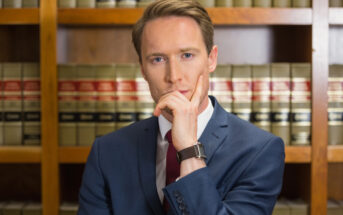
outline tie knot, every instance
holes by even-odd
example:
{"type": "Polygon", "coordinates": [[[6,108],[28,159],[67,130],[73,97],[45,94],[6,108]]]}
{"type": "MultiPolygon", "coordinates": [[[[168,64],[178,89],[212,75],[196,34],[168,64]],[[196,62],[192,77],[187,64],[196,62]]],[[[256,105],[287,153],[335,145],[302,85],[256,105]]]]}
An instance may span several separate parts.
{"type": "Polygon", "coordinates": [[[169,130],[166,135],[166,137],[169,143],[172,143],[172,130],[169,130]]]}

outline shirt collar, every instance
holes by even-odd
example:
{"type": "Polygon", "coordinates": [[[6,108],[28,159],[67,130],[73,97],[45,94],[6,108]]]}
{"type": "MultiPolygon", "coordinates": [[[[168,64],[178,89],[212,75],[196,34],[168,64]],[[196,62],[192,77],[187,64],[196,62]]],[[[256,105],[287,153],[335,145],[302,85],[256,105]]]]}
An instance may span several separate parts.
{"type": "MultiPolygon", "coordinates": [[[[212,115],[214,110],[212,104],[211,100],[208,98],[209,101],[207,106],[205,110],[201,113],[198,115],[197,126],[197,139],[199,139],[204,130],[212,115]]],[[[161,114],[158,118],[159,128],[162,139],[164,139],[166,134],[172,127],[172,123],[170,122],[161,114]]]]}

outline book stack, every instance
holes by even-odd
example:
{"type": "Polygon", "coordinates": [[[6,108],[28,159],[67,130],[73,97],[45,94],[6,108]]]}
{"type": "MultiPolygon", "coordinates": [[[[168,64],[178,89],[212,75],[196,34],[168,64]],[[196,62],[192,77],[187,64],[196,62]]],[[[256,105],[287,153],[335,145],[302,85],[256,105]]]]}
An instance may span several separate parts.
{"type": "Polygon", "coordinates": [[[336,145],[343,144],[343,87],[343,65],[330,65],[329,69],[328,90],[328,140],[328,145],[336,145]]]}
{"type": "Polygon", "coordinates": [[[232,90],[231,73],[232,73],[231,69],[231,65],[217,65],[215,72],[211,73],[210,82],[210,94],[214,96],[215,96],[218,101],[226,111],[231,112],[232,112],[232,90]]]}
{"type": "Polygon", "coordinates": [[[63,202],[65,203],[62,203],[59,210],[61,212],[58,214],[63,215],[77,215],[78,208],[78,204],[76,203],[69,203],[63,202]]]}
{"type": "Polygon", "coordinates": [[[309,209],[309,207],[307,203],[302,200],[287,200],[283,199],[276,202],[272,215],[308,215],[309,209]]]}
{"type": "Polygon", "coordinates": [[[332,7],[343,7],[343,0],[329,0],[329,6],[332,7]]]}
{"type": "Polygon", "coordinates": [[[6,8],[38,8],[39,6],[39,0],[0,0],[0,9],[1,7],[6,8]]]}
{"type": "Polygon", "coordinates": [[[31,202],[27,203],[21,202],[4,202],[0,203],[0,214],[3,215],[41,215],[42,213],[42,205],[39,203],[35,203],[31,202]]]}

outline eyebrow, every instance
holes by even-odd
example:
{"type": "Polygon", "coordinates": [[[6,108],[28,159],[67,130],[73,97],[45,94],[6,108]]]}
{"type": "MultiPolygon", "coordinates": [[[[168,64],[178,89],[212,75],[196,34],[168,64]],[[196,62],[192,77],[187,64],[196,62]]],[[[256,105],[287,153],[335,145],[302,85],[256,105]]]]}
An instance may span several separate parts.
{"type": "MultiPolygon", "coordinates": [[[[180,52],[184,52],[193,51],[197,53],[201,52],[200,51],[200,49],[193,47],[188,47],[186,48],[182,48],[181,47],[180,52]]],[[[146,58],[147,59],[148,59],[153,56],[167,56],[163,53],[162,53],[156,52],[158,53],[152,53],[147,55],[146,58]]]]}

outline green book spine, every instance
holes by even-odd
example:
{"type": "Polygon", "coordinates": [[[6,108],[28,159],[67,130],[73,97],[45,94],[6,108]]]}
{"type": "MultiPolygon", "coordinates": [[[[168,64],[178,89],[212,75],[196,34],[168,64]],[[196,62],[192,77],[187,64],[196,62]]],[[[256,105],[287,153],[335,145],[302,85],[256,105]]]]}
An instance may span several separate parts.
{"type": "Polygon", "coordinates": [[[137,1],[135,0],[120,0],[117,5],[118,7],[123,8],[132,8],[136,7],[137,1]]]}
{"type": "Polygon", "coordinates": [[[136,121],[136,102],[137,98],[136,93],[136,64],[117,64],[116,67],[116,105],[117,119],[116,128],[119,129],[128,125],[135,121],[136,121]]]}
{"type": "Polygon", "coordinates": [[[234,3],[233,5],[233,0],[216,0],[216,7],[233,7],[234,3]]]}
{"type": "Polygon", "coordinates": [[[77,135],[78,145],[83,146],[91,146],[96,136],[95,134],[96,114],[96,103],[97,97],[96,97],[95,74],[94,65],[77,65],[78,95],[78,100],[77,104],[78,116],[77,131],[77,135]]]}
{"type": "Polygon", "coordinates": [[[59,110],[59,146],[76,146],[77,142],[77,81],[77,73],[76,66],[71,64],[67,64],[63,65],[58,65],[58,88],[59,110]]]}
{"type": "Polygon", "coordinates": [[[282,138],[286,146],[290,144],[290,93],[291,89],[290,76],[290,64],[284,63],[272,63],[271,66],[271,95],[272,93],[271,100],[271,117],[272,125],[271,130],[273,134],[282,138]]]}
{"type": "Polygon", "coordinates": [[[267,131],[271,131],[271,106],[270,102],[271,92],[270,85],[271,87],[270,72],[270,65],[253,65],[252,68],[252,89],[253,95],[252,112],[252,122],[258,127],[267,131]]]}
{"type": "Polygon", "coordinates": [[[233,65],[232,70],[232,78],[233,100],[233,113],[242,119],[246,120],[247,121],[251,121],[252,105],[252,88],[251,71],[251,67],[248,65],[233,65]]]}
{"type": "Polygon", "coordinates": [[[4,119],[3,102],[3,74],[2,65],[0,62],[0,146],[4,144],[4,140],[3,136],[4,138],[3,129],[4,119]]]}
{"type": "Polygon", "coordinates": [[[95,69],[96,69],[96,77],[97,99],[96,107],[97,113],[96,136],[98,137],[114,131],[115,129],[116,114],[115,113],[115,65],[97,65],[95,69]]]}
{"type": "Polygon", "coordinates": [[[297,8],[306,8],[311,7],[311,0],[292,0],[292,7],[297,8]]]}
{"type": "Polygon", "coordinates": [[[116,1],[114,0],[96,0],[96,7],[99,8],[114,8],[116,5],[116,1]]]}
{"type": "Polygon", "coordinates": [[[78,204],[74,203],[62,203],[60,207],[60,213],[58,214],[63,215],[77,215],[78,208],[78,204]]]}
{"type": "Polygon", "coordinates": [[[96,4],[96,0],[77,0],[77,7],[80,8],[95,8],[96,4]]]}
{"type": "Polygon", "coordinates": [[[23,207],[22,214],[23,215],[41,215],[42,213],[42,205],[39,203],[28,203],[23,207]]]}
{"type": "Polygon", "coordinates": [[[273,0],[273,7],[283,8],[290,7],[291,7],[291,0],[273,0]]]}
{"type": "Polygon", "coordinates": [[[289,201],[289,204],[288,202],[290,209],[291,213],[289,214],[294,215],[308,215],[309,210],[308,205],[307,203],[301,200],[296,200],[294,201],[289,201]]]}
{"type": "Polygon", "coordinates": [[[37,0],[22,0],[22,7],[25,8],[38,8],[39,6],[39,1],[37,0]]]}
{"type": "Polygon", "coordinates": [[[1,5],[3,5],[2,0],[0,0],[0,8],[4,7],[1,5]]]}
{"type": "Polygon", "coordinates": [[[23,109],[24,113],[23,132],[23,139],[24,145],[40,145],[40,137],[41,137],[40,133],[41,129],[40,124],[40,80],[39,63],[24,63],[23,66],[23,109]]]}
{"type": "Polygon", "coordinates": [[[22,215],[22,210],[24,206],[24,203],[18,202],[10,202],[6,204],[5,205],[3,209],[2,215],[22,215]]]}
{"type": "Polygon", "coordinates": [[[329,73],[328,90],[328,101],[329,99],[328,106],[328,140],[329,138],[328,145],[342,145],[343,143],[343,86],[343,65],[330,65],[329,73]]]}
{"type": "Polygon", "coordinates": [[[137,120],[143,120],[152,116],[153,116],[153,113],[155,105],[153,98],[151,96],[148,83],[145,81],[140,70],[139,64],[138,66],[137,64],[135,73],[136,75],[136,84],[137,100],[136,104],[137,116],[137,120]]]}
{"type": "Polygon", "coordinates": [[[204,7],[214,7],[215,5],[215,0],[198,0],[199,3],[204,7]]]}
{"type": "Polygon", "coordinates": [[[4,84],[3,88],[4,100],[4,133],[4,144],[9,145],[22,145],[22,125],[23,125],[22,121],[23,117],[22,108],[22,80],[21,82],[22,74],[22,65],[19,63],[3,63],[3,78],[4,84]]]}
{"type": "Polygon", "coordinates": [[[137,7],[146,7],[150,4],[156,0],[141,0],[137,2],[137,7]]]}
{"type": "Polygon", "coordinates": [[[272,0],[254,0],[254,4],[253,2],[254,7],[262,7],[267,8],[272,7],[272,0]]]}
{"type": "Polygon", "coordinates": [[[343,0],[330,0],[329,2],[329,6],[332,7],[343,7],[343,0]]]}
{"type": "Polygon", "coordinates": [[[291,80],[292,84],[291,95],[291,145],[309,145],[311,141],[311,79],[311,64],[307,63],[297,63],[291,65],[291,80]]]}
{"type": "Polygon", "coordinates": [[[287,202],[282,200],[280,200],[276,202],[272,215],[290,215],[290,209],[287,202]]]}
{"type": "Polygon", "coordinates": [[[253,3],[252,5],[252,0],[234,0],[234,7],[252,7],[253,3]]]}
{"type": "Polygon", "coordinates": [[[21,8],[22,6],[22,0],[3,0],[3,7],[6,8],[21,8]]]}
{"type": "Polygon", "coordinates": [[[226,64],[228,65],[217,65],[217,66],[216,70],[212,73],[211,74],[211,83],[210,85],[211,93],[218,101],[226,111],[231,112],[232,112],[232,83],[231,79],[232,75],[232,69],[231,65],[226,64]]]}
{"type": "Polygon", "coordinates": [[[61,8],[76,8],[77,4],[76,0],[58,0],[58,7],[61,8]]]}

